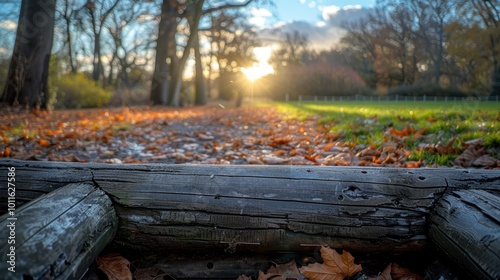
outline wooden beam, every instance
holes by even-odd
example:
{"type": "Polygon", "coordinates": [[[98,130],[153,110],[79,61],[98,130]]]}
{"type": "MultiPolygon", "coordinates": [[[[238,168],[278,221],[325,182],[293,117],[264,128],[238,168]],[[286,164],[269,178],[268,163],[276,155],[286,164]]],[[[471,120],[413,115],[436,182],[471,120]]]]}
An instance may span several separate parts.
{"type": "MultiPolygon", "coordinates": [[[[10,212],[0,217],[0,228],[9,230],[9,236],[14,236],[15,243],[4,242],[0,243],[0,251],[1,255],[0,270],[5,279],[79,279],[83,275],[95,258],[113,238],[118,226],[118,220],[111,201],[105,193],[91,184],[76,183],[65,186],[40,197],[26,204],[20,208],[11,210],[14,215],[10,215],[10,212]]],[[[63,171],[58,175],[63,176],[63,171]]]]}
{"type": "MultiPolygon", "coordinates": [[[[428,243],[428,218],[437,201],[449,190],[476,189],[487,191],[496,191],[500,182],[500,171],[453,169],[410,169],[343,167],[274,166],[168,165],[157,164],[135,165],[86,164],[78,163],[30,162],[11,160],[0,160],[0,167],[15,166],[20,177],[25,177],[19,187],[30,190],[30,182],[36,182],[37,192],[43,186],[53,187],[67,181],[83,180],[96,184],[112,198],[121,223],[114,243],[125,247],[145,250],[178,249],[188,250],[249,251],[263,252],[276,251],[296,251],[319,245],[327,244],[335,248],[353,251],[405,251],[421,248],[428,243]]],[[[0,180],[7,180],[3,172],[0,180]]]]}
{"type": "Polygon", "coordinates": [[[500,279],[500,184],[495,191],[489,191],[473,189],[469,190],[455,190],[448,193],[440,199],[436,205],[435,210],[430,219],[430,228],[429,232],[430,236],[434,241],[450,258],[454,260],[462,267],[469,271],[474,278],[479,279],[500,279]]]}

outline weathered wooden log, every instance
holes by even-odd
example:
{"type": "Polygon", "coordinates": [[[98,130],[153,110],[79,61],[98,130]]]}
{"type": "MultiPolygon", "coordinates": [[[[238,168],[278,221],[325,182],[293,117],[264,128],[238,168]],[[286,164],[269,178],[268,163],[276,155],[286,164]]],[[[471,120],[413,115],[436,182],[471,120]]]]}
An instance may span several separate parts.
{"type": "Polygon", "coordinates": [[[323,244],[352,251],[373,251],[412,250],[420,248],[428,242],[428,217],[437,200],[448,190],[472,189],[497,190],[500,180],[500,171],[443,169],[408,169],[344,167],[269,166],[161,165],[157,164],[141,165],[80,164],[74,163],[31,162],[9,160],[0,162],[4,166],[15,166],[21,176],[31,176],[26,173],[21,173],[24,167],[37,174],[36,182],[45,181],[45,173],[49,179],[37,186],[51,186],[50,182],[57,180],[75,181],[74,173],[98,185],[113,199],[121,224],[114,243],[130,248],[187,250],[216,249],[222,251],[294,251],[323,244]]]}
{"type": "Polygon", "coordinates": [[[468,271],[477,279],[500,279],[500,184],[497,189],[488,191],[474,189],[468,190],[455,190],[450,192],[445,195],[437,202],[434,213],[431,216],[429,234],[438,247],[448,254],[450,258],[454,260],[468,271]]]}
{"type": "MultiPolygon", "coordinates": [[[[34,199],[71,183],[92,183],[92,174],[88,168],[83,165],[67,165],[60,163],[52,163],[31,161],[7,160],[0,160],[0,166],[2,171],[0,173],[0,182],[7,182],[8,167],[12,167],[16,168],[15,172],[16,188],[16,207],[19,207],[28,202],[34,199]]],[[[0,192],[0,214],[4,214],[7,210],[7,201],[5,192],[0,192]]],[[[2,185],[3,188],[7,187],[2,185]]]]}
{"type": "MultiPolygon", "coordinates": [[[[113,238],[118,226],[118,219],[110,199],[105,193],[92,185],[92,184],[68,184],[67,185],[24,205],[18,209],[11,208],[8,213],[0,217],[0,228],[9,230],[9,239],[4,242],[0,243],[0,252],[1,256],[0,269],[4,279],[79,279],[83,275],[95,258],[113,238]]],[[[64,176],[61,171],[60,176],[64,176]]]]}

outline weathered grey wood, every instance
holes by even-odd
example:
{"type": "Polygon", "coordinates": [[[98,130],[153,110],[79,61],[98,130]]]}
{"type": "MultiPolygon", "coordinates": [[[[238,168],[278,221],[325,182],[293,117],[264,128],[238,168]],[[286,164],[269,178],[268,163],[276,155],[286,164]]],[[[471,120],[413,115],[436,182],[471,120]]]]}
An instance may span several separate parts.
{"type": "Polygon", "coordinates": [[[138,249],[196,249],[213,249],[217,251],[294,251],[322,244],[354,251],[375,251],[412,250],[428,244],[428,216],[438,200],[448,191],[466,189],[497,190],[500,183],[500,171],[452,169],[410,169],[343,167],[277,166],[164,165],[160,164],[134,165],[86,164],[77,163],[27,162],[8,160],[0,162],[0,166],[17,166],[48,171],[40,171],[38,180],[43,180],[42,172],[53,173],[79,172],[98,185],[111,197],[121,221],[119,233],[115,239],[115,244],[138,249]]]}
{"type": "MultiPolygon", "coordinates": [[[[60,162],[56,163],[38,162],[36,161],[0,160],[0,182],[7,182],[7,168],[12,166],[16,168],[16,174],[15,178],[16,182],[16,206],[18,207],[42,195],[64,186],[70,183],[76,183],[91,182],[92,175],[89,169],[83,165],[66,165],[60,162]]],[[[4,214],[7,209],[7,205],[6,192],[1,191],[0,194],[0,214],[4,214]]],[[[8,187],[2,184],[0,189],[8,187]]]]}
{"type": "Polygon", "coordinates": [[[2,279],[20,279],[27,277],[33,279],[79,279],[85,272],[94,259],[113,238],[118,226],[118,220],[111,201],[105,193],[92,185],[93,184],[71,184],[36,199],[15,210],[13,217],[7,214],[0,217],[0,227],[4,230],[9,225],[15,224],[15,229],[11,229],[15,236],[15,244],[8,244],[7,241],[0,243],[0,270],[4,276],[2,279]],[[8,271],[10,257],[8,255],[11,251],[15,251],[15,273],[8,271]]]}
{"type": "Polygon", "coordinates": [[[500,279],[500,184],[496,191],[487,191],[474,189],[470,190],[460,190],[452,191],[444,196],[436,205],[435,212],[431,215],[429,232],[430,236],[438,246],[460,265],[465,268],[477,279],[500,279]]]}

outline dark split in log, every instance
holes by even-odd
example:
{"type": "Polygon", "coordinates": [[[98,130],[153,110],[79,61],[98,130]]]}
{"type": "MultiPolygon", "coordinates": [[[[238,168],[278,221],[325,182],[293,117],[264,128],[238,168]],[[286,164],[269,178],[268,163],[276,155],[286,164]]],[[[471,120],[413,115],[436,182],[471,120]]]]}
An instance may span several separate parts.
{"type": "Polygon", "coordinates": [[[108,245],[115,235],[118,225],[118,220],[111,201],[103,191],[96,188],[91,184],[69,184],[64,187],[31,201],[15,211],[15,221],[7,214],[1,217],[0,228],[4,229],[8,228],[15,236],[15,243],[9,244],[5,242],[0,243],[1,261],[0,268],[2,279],[80,279],[98,254],[108,245]]]}

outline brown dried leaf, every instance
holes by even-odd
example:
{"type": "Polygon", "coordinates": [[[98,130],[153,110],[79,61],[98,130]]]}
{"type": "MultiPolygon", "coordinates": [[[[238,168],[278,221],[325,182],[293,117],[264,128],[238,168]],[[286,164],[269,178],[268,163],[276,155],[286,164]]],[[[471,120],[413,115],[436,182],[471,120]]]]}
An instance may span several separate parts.
{"type": "Polygon", "coordinates": [[[316,263],[300,268],[300,272],[310,280],[341,280],[346,277],[350,277],[360,272],[362,268],[361,269],[361,265],[354,264],[354,257],[350,253],[345,251],[341,254],[339,254],[333,249],[326,247],[321,247],[320,252],[323,259],[324,263],[320,264],[316,263]]]}
{"type": "Polygon", "coordinates": [[[296,265],[295,259],[289,262],[289,263],[270,266],[272,267],[267,270],[267,273],[263,273],[262,271],[259,271],[259,275],[258,280],[266,280],[270,279],[275,280],[293,280],[297,279],[298,280],[303,279],[303,277],[300,273],[296,265]]]}
{"type": "Polygon", "coordinates": [[[413,273],[409,270],[406,268],[401,267],[395,263],[394,262],[391,266],[391,275],[392,279],[397,280],[423,280],[423,279],[420,275],[413,273]]]}
{"type": "Polygon", "coordinates": [[[383,272],[375,277],[369,277],[368,280],[393,280],[392,275],[391,277],[392,264],[389,264],[384,270],[383,272]]]}
{"type": "Polygon", "coordinates": [[[457,166],[466,167],[471,167],[473,162],[479,158],[480,157],[487,154],[487,150],[483,147],[481,138],[479,141],[472,141],[472,140],[466,143],[468,146],[464,152],[458,157],[453,161],[453,164],[457,166]]]}
{"type": "Polygon", "coordinates": [[[169,274],[157,268],[139,268],[135,270],[134,274],[134,278],[137,280],[153,280],[164,279],[164,276],[169,276],[169,274]]]}
{"type": "Polygon", "coordinates": [[[96,260],[99,269],[100,269],[107,275],[109,280],[132,280],[132,274],[130,270],[130,262],[122,256],[115,254],[111,254],[103,257],[98,257],[96,260]]]}

